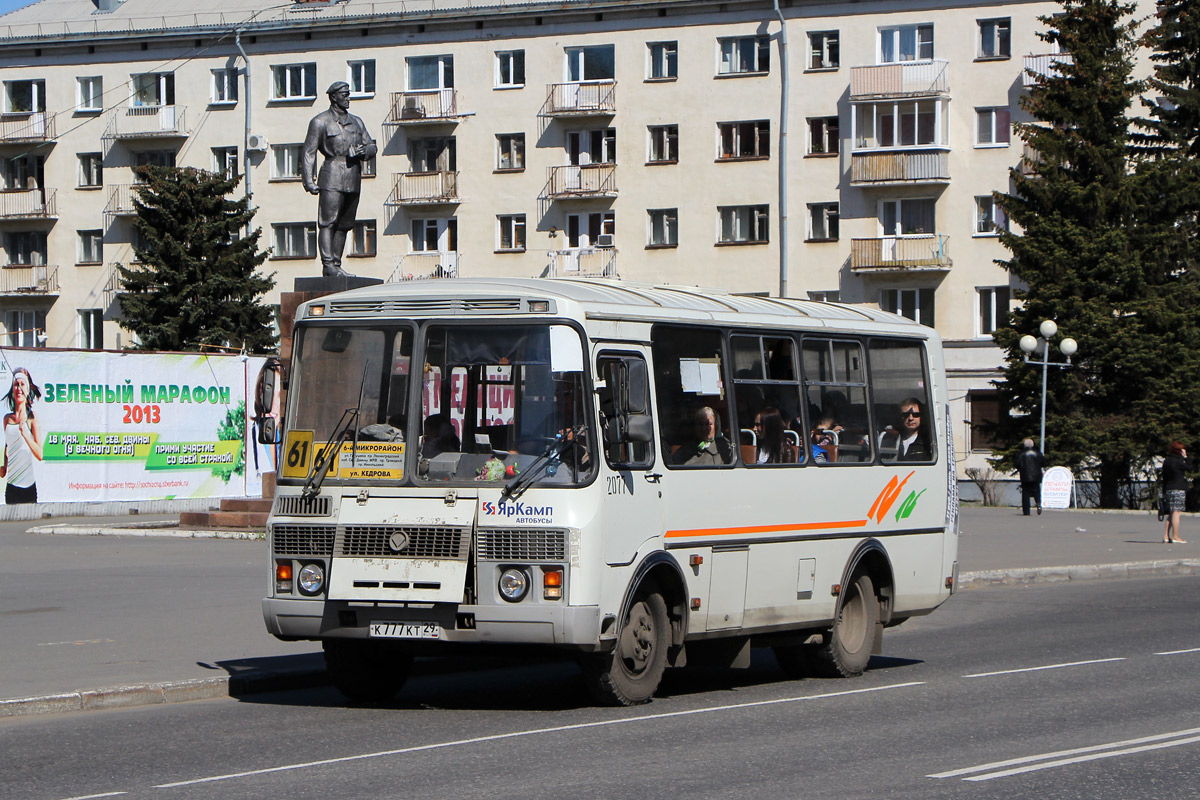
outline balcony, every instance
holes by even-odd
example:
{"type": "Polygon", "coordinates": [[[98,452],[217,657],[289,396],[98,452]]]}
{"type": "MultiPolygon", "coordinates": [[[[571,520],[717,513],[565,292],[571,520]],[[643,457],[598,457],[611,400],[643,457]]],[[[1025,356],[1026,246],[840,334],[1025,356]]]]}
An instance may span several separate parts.
{"type": "Polygon", "coordinates": [[[24,114],[5,114],[0,117],[0,144],[22,144],[54,141],[56,137],[56,116],[41,112],[24,114]]]}
{"type": "Polygon", "coordinates": [[[407,126],[456,123],[460,115],[457,108],[457,93],[454,88],[429,90],[393,92],[390,110],[384,125],[400,125],[407,126]]]}
{"type": "Polygon", "coordinates": [[[103,138],[111,140],[167,138],[186,138],[190,133],[186,125],[186,107],[177,105],[164,105],[160,106],[136,106],[116,110],[110,117],[103,138]]]}
{"type": "Polygon", "coordinates": [[[385,204],[389,206],[413,206],[454,204],[461,201],[458,189],[458,171],[437,171],[435,172],[397,174],[393,176],[394,183],[392,192],[385,204]]]}
{"type": "Polygon", "coordinates": [[[6,191],[0,192],[0,220],[51,220],[57,218],[56,201],[56,194],[55,190],[30,189],[28,190],[6,191]]]}
{"type": "Polygon", "coordinates": [[[574,165],[550,167],[548,182],[544,188],[542,199],[561,200],[603,198],[616,198],[618,193],[615,178],[616,164],[593,164],[589,165],[574,165]]]}
{"type": "Polygon", "coordinates": [[[615,98],[615,79],[599,82],[550,84],[547,88],[547,98],[538,115],[544,117],[582,117],[611,116],[616,113],[615,98]]]}
{"type": "Polygon", "coordinates": [[[610,247],[590,247],[553,251],[549,253],[550,259],[543,277],[594,277],[615,278],[619,277],[617,270],[617,249],[610,247]]]}
{"type": "Polygon", "coordinates": [[[851,239],[851,268],[853,272],[866,273],[934,271],[944,272],[951,268],[952,262],[948,254],[948,236],[941,234],[906,235],[863,239],[851,239]]]}
{"type": "Polygon", "coordinates": [[[1023,87],[1028,88],[1036,84],[1039,78],[1047,78],[1060,77],[1061,73],[1058,68],[1058,64],[1073,64],[1073,56],[1068,53],[1029,55],[1024,56],[1024,69],[1022,73],[1023,87]]]}
{"type": "Polygon", "coordinates": [[[452,278],[459,277],[460,263],[460,253],[455,252],[424,252],[410,253],[396,259],[394,270],[387,282],[393,282],[437,278],[452,278]]]}
{"type": "Polygon", "coordinates": [[[949,182],[949,152],[933,150],[909,152],[853,152],[851,159],[851,185],[864,187],[878,186],[924,184],[943,184],[949,182]]]}
{"type": "Polygon", "coordinates": [[[945,95],[949,93],[948,76],[948,63],[944,60],[909,62],[851,67],[850,101],[863,99],[945,95]]]}
{"type": "Polygon", "coordinates": [[[0,268],[0,296],[23,295],[56,295],[60,292],[56,266],[38,265],[7,265],[0,268]]]}
{"type": "Polygon", "coordinates": [[[130,216],[137,215],[133,202],[137,194],[139,184],[112,185],[107,204],[104,209],[105,217],[130,216]]]}

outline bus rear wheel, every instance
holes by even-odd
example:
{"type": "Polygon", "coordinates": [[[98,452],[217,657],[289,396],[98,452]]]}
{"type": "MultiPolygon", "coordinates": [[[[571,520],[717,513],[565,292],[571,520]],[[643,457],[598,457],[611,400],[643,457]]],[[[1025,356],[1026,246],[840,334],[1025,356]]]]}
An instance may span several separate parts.
{"type": "Polygon", "coordinates": [[[824,635],[821,644],[805,645],[805,654],[809,673],[819,677],[854,677],[862,674],[868,665],[872,652],[876,630],[880,617],[879,603],[870,576],[859,573],[846,588],[846,592],[831,630],[824,635]]]}
{"type": "Polygon", "coordinates": [[[630,706],[649,702],[658,687],[666,667],[667,651],[670,644],[670,623],[665,600],[657,591],[650,591],[636,597],[621,628],[614,648],[611,652],[585,655],[581,660],[581,667],[590,693],[597,702],[607,705],[630,706]]]}
{"type": "Polygon", "coordinates": [[[341,694],[353,702],[376,703],[388,701],[398,693],[406,681],[413,662],[412,656],[392,643],[367,640],[347,639],[328,639],[323,642],[324,658],[330,681],[341,694]]]}

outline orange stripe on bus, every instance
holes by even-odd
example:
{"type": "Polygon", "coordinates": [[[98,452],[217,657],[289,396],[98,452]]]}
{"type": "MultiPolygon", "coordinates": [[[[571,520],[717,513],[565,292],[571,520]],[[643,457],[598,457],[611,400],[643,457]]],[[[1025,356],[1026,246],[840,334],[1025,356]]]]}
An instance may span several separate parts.
{"type": "Polygon", "coordinates": [[[709,536],[718,536],[803,530],[837,529],[863,527],[868,523],[867,519],[842,521],[786,524],[780,525],[679,530],[665,532],[665,538],[679,538],[709,536]]]}

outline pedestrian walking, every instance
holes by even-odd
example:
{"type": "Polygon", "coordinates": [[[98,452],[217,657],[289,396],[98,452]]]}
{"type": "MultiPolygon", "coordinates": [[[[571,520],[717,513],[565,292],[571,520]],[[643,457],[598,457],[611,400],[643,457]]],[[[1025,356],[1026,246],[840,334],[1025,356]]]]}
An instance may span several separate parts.
{"type": "Polygon", "coordinates": [[[1042,513],[1040,497],[1040,491],[1045,465],[1045,459],[1042,453],[1035,449],[1034,442],[1029,437],[1023,441],[1023,451],[1016,456],[1015,463],[1021,486],[1022,502],[1022,510],[1024,515],[1030,515],[1030,502],[1031,496],[1036,503],[1038,515],[1042,513]]]}
{"type": "Polygon", "coordinates": [[[1188,543],[1179,537],[1181,513],[1184,508],[1187,486],[1186,472],[1192,469],[1191,463],[1188,459],[1186,449],[1180,441],[1172,441],[1168,448],[1168,453],[1163,462],[1161,471],[1162,479],[1162,491],[1160,495],[1160,502],[1166,521],[1163,543],[1188,543]]]}

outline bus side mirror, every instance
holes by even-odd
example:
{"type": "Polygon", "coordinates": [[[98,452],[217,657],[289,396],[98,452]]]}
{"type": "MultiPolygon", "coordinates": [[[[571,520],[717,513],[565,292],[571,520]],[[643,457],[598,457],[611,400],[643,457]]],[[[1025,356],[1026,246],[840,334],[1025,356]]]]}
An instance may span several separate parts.
{"type": "Polygon", "coordinates": [[[647,367],[644,361],[637,359],[629,359],[623,362],[624,372],[622,384],[623,391],[621,395],[623,409],[626,413],[643,415],[647,414],[648,382],[647,367]]]}
{"type": "Polygon", "coordinates": [[[625,421],[624,440],[628,442],[639,443],[650,443],[653,439],[653,420],[651,415],[643,413],[629,414],[625,421]]]}
{"type": "Polygon", "coordinates": [[[261,420],[258,429],[258,444],[271,445],[276,444],[277,435],[276,420],[272,417],[267,417],[261,420]]]}

